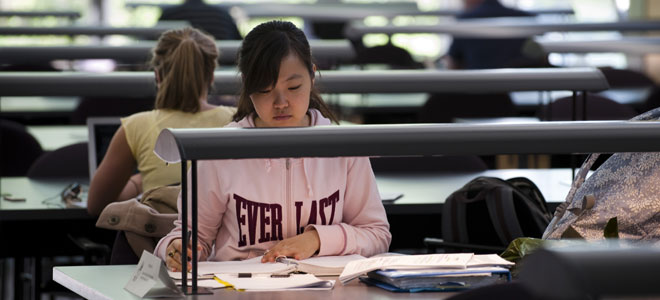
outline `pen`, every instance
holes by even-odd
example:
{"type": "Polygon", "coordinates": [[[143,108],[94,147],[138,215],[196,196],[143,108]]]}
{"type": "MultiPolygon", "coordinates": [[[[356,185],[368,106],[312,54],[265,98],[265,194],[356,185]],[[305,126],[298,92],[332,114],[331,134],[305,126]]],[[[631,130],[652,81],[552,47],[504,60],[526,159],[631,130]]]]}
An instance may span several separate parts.
{"type": "MultiPolygon", "coordinates": [[[[272,274],[268,276],[271,278],[286,278],[290,277],[290,274],[272,274]]],[[[254,274],[250,273],[238,273],[237,276],[239,278],[252,278],[254,274]]]]}
{"type": "Polygon", "coordinates": [[[25,202],[26,200],[26,198],[17,197],[13,197],[8,195],[4,195],[2,196],[4,200],[12,202],[25,202]]]}
{"type": "MultiPolygon", "coordinates": [[[[192,248],[192,234],[191,230],[188,230],[187,233],[188,240],[189,242],[189,246],[191,250],[192,248]]],[[[188,257],[188,260],[190,261],[193,259],[190,257],[188,257]]]]}

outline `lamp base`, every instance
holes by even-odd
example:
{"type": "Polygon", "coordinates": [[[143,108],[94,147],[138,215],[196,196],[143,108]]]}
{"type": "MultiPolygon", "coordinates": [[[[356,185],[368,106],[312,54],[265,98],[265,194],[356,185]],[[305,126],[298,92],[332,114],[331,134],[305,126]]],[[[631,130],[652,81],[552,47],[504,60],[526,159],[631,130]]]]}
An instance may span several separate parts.
{"type": "Polygon", "coordinates": [[[190,286],[188,286],[184,292],[187,295],[204,295],[213,294],[213,293],[210,289],[198,286],[196,292],[193,292],[192,287],[190,286]]]}

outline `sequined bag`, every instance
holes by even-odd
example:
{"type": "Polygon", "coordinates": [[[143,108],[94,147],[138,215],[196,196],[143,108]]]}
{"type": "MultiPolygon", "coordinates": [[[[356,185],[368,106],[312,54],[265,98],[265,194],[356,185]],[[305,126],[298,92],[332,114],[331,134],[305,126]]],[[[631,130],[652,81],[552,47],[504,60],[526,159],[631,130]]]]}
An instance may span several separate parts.
{"type": "MultiPolygon", "coordinates": [[[[587,178],[588,172],[600,154],[591,154],[580,169],[564,202],[556,210],[553,218],[543,234],[543,239],[582,238],[589,240],[603,239],[604,228],[609,220],[617,217],[619,238],[637,240],[660,240],[660,152],[648,152],[644,153],[615,153],[609,158],[587,178]]],[[[658,121],[660,117],[660,107],[631,119],[635,121],[658,121]]]]}

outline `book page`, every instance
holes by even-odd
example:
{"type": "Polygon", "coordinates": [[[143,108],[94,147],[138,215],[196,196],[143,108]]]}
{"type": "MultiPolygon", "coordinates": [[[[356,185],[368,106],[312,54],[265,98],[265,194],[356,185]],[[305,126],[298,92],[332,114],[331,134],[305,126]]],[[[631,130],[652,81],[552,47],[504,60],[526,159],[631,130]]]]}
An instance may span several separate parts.
{"type": "MultiPolygon", "coordinates": [[[[319,276],[337,276],[341,274],[346,264],[352,261],[363,259],[366,258],[360,255],[354,254],[353,255],[337,256],[323,256],[313,257],[299,261],[293,260],[293,263],[297,263],[297,271],[313,274],[319,276]]],[[[292,259],[285,259],[286,261],[290,261],[292,259]]]]}
{"type": "Polygon", "coordinates": [[[321,256],[311,257],[305,260],[297,261],[301,264],[304,264],[322,267],[326,267],[333,268],[339,267],[343,268],[348,262],[360,259],[366,259],[365,257],[358,254],[351,254],[353,255],[335,256],[321,256]]]}
{"type": "Polygon", "coordinates": [[[502,258],[496,254],[477,254],[470,259],[467,264],[468,267],[489,266],[512,266],[515,264],[502,258]]]}
{"type": "MultiPolygon", "coordinates": [[[[295,265],[289,265],[277,262],[273,263],[262,263],[261,260],[262,256],[261,256],[241,261],[221,261],[223,262],[210,261],[198,262],[198,278],[207,278],[212,277],[212,274],[219,273],[223,273],[236,274],[240,273],[261,274],[284,274],[295,270],[295,265]]],[[[170,277],[177,279],[181,279],[181,272],[169,272],[170,277]]]]}
{"type": "Polygon", "coordinates": [[[339,275],[344,269],[349,262],[356,260],[363,259],[367,258],[363,256],[358,254],[350,254],[352,255],[332,256],[317,256],[302,260],[298,262],[298,270],[304,272],[311,273],[316,275],[320,275],[320,273],[333,273],[328,275],[339,275]]]}
{"type": "Polygon", "coordinates": [[[343,284],[361,275],[373,270],[393,268],[400,269],[415,269],[437,267],[448,268],[465,269],[468,262],[474,254],[470,253],[454,253],[450,254],[409,255],[375,257],[362,260],[358,260],[349,262],[344,269],[339,278],[343,284]]]}

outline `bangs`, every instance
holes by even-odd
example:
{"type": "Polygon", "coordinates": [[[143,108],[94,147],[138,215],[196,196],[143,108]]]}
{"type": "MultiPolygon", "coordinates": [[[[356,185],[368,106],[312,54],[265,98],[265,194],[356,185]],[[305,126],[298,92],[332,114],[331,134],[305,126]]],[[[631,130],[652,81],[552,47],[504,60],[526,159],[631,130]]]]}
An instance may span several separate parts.
{"type": "Polygon", "coordinates": [[[290,52],[290,43],[288,37],[282,31],[277,33],[263,38],[267,40],[261,43],[262,47],[259,47],[253,50],[253,55],[249,56],[246,66],[250,73],[244,74],[243,79],[249,79],[245,81],[246,92],[249,94],[266,89],[276,84],[278,79],[280,66],[282,61],[290,52]]]}

